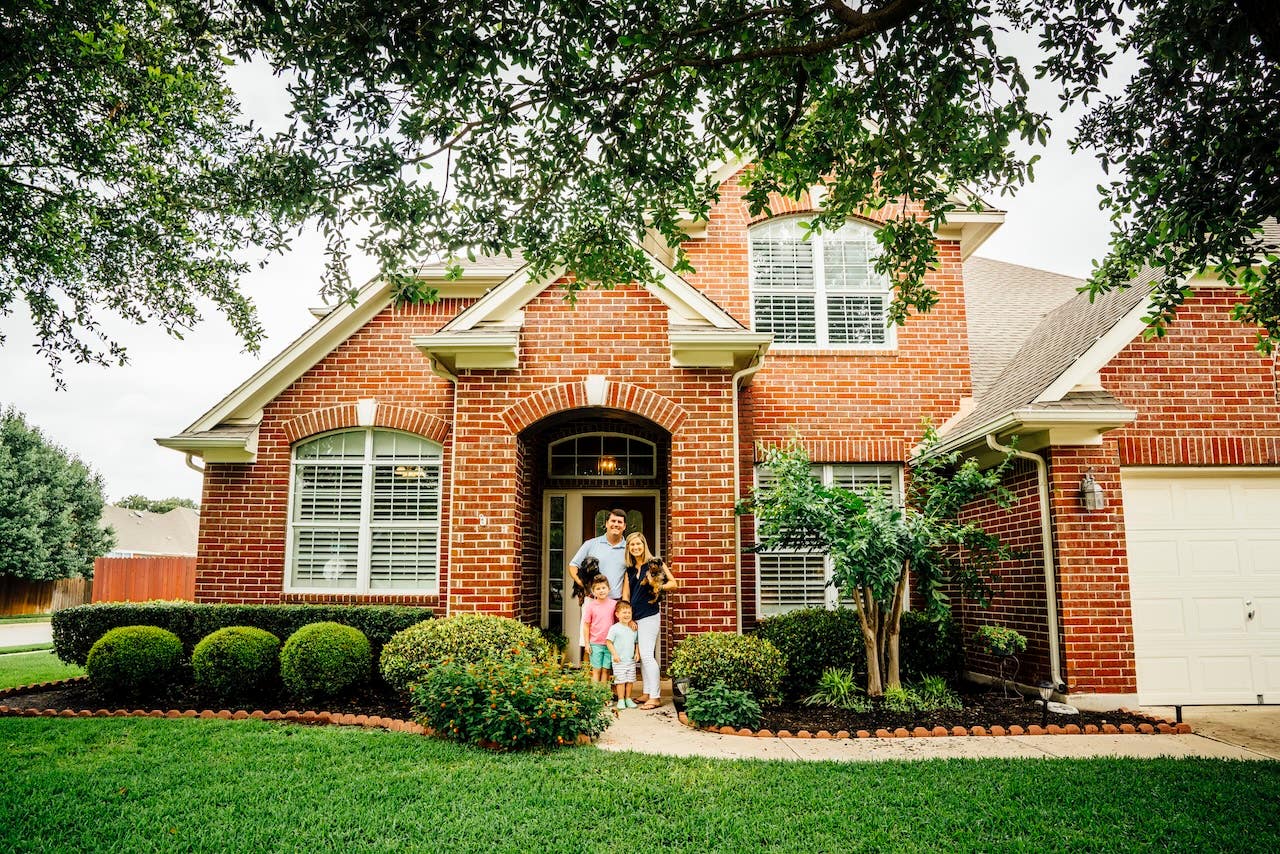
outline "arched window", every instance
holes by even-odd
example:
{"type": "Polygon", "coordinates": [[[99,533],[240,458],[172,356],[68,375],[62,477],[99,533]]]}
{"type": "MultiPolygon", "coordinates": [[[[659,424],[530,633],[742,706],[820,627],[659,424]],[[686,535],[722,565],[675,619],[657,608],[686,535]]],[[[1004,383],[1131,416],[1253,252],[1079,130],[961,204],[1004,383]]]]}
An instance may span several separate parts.
{"type": "Polygon", "coordinates": [[[648,440],[620,434],[600,432],[569,437],[551,443],[549,450],[549,476],[554,479],[572,478],[607,479],[616,478],[639,479],[656,477],[656,445],[648,440]]]}
{"type": "Polygon", "coordinates": [[[299,591],[438,593],[439,539],[441,491],[441,447],[405,432],[360,429],[327,434],[297,444],[293,452],[290,511],[287,589],[299,591]]]}
{"type": "Polygon", "coordinates": [[[891,293],[888,279],[874,271],[874,261],[880,250],[871,227],[852,220],[837,230],[812,235],[807,241],[799,217],[769,220],[750,228],[751,284],[754,329],[774,333],[775,343],[835,347],[881,348],[893,345],[886,318],[891,293]]]}

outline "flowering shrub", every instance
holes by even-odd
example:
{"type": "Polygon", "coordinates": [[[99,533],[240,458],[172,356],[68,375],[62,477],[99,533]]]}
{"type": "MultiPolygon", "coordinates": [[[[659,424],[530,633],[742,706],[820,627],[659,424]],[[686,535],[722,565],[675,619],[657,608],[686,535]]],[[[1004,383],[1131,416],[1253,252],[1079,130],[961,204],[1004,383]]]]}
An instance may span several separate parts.
{"type": "Polygon", "coordinates": [[[745,728],[756,729],[759,725],[762,713],[761,708],[749,692],[726,687],[722,682],[702,688],[690,690],[686,701],[685,712],[691,722],[700,726],[745,728]]]}
{"type": "Polygon", "coordinates": [[[408,691],[412,684],[422,680],[433,667],[450,661],[461,664],[478,663],[494,658],[525,654],[537,658],[547,657],[552,649],[538,629],[508,618],[487,615],[464,613],[445,618],[422,622],[398,633],[384,646],[380,661],[380,669],[384,680],[399,691],[408,691]]]}
{"type": "Polygon", "coordinates": [[[777,697],[786,669],[785,660],[777,648],[764,638],[724,632],[708,632],[687,637],[675,649],[669,671],[673,678],[689,678],[690,688],[705,688],[720,682],[729,688],[747,691],[759,700],[777,697]]]}
{"type": "Polygon", "coordinates": [[[605,730],[612,719],[607,710],[611,692],[606,684],[593,682],[581,673],[565,671],[555,664],[521,656],[511,659],[491,659],[476,664],[445,663],[435,666],[411,689],[417,721],[444,736],[465,743],[494,745],[511,750],[574,743],[580,733],[595,737],[605,730]]]}

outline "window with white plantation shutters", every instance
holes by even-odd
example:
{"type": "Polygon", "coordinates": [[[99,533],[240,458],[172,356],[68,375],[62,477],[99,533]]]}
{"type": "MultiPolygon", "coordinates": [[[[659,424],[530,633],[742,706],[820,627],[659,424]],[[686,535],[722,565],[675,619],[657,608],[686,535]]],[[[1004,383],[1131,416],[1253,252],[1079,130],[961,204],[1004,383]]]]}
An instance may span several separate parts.
{"type": "MultiPolygon", "coordinates": [[[[833,568],[829,556],[814,552],[778,550],[758,553],[756,557],[757,571],[758,615],[763,618],[806,607],[835,607],[839,605],[852,606],[854,601],[841,596],[830,583],[833,568]]],[[[811,468],[813,478],[825,484],[854,490],[877,489],[888,491],[896,500],[900,500],[901,484],[901,466],[893,464],[814,464],[811,468]]],[[[773,479],[767,468],[756,466],[756,484],[763,487],[773,479]]]]}
{"type": "Polygon", "coordinates": [[[318,437],[299,444],[294,450],[289,553],[289,588],[298,590],[321,591],[437,592],[438,588],[441,447],[410,434],[381,430],[354,430],[318,437]]]}
{"type": "Polygon", "coordinates": [[[887,321],[890,291],[888,279],[873,270],[878,248],[872,227],[851,221],[834,232],[812,235],[807,241],[799,218],[782,218],[761,223],[750,230],[752,310],[754,329],[774,333],[774,343],[840,347],[884,347],[892,344],[887,321]]]}

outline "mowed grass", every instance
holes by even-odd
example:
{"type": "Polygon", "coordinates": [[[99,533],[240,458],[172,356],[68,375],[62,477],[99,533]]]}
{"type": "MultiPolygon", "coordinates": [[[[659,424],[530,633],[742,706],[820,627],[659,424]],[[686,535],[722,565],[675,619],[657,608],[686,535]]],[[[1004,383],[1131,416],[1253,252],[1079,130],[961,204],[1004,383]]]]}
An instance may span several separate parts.
{"type": "Polygon", "coordinates": [[[7,795],[0,801],[0,851],[453,851],[596,852],[615,849],[654,851],[1250,851],[1280,851],[1280,763],[1197,760],[957,760],[902,763],[835,764],[661,758],[583,748],[522,755],[496,754],[408,734],[356,729],[195,720],[0,718],[7,795]]]}
{"type": "Polygon", "coordinates": [[[43,651],[0,655],[0,689],[58,680],[84,675],[84,670],[78,666],[63,664],[51,650],[43,651]]]}

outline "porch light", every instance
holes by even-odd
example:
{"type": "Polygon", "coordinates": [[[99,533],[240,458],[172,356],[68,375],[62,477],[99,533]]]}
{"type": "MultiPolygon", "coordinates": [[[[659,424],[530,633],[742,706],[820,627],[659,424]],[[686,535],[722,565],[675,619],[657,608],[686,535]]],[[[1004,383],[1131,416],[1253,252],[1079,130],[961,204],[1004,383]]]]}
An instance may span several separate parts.
{"type": "Polygon", "coordinates": [[[1048,705],[1054,689],[1054,684],[1049,681],[1041,681],[1038,685],[1038,689],[1042,704],[1042,728],[1047,727],[1047,723],[1048,705]]]}
{"type": "Polygon", "coordinates": [[[615,457],[611,455],[603,455],[598,458],[597,465],[597,473],[600,475],[614,475],[617,470],[617,461],[615,457]]]}
{"type": "Polygon", "coordinates": [[[1091,468],[1083,475],[1080,487],[1080,500],[1082,508],[1088,511],[1096,511],[1106,508],[1106,498],[1104,490],[1096,481],[1093,473],[1095,469],[1091,468]]]}

